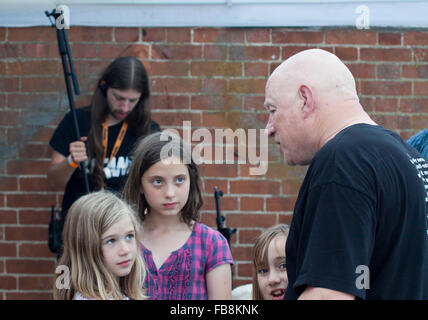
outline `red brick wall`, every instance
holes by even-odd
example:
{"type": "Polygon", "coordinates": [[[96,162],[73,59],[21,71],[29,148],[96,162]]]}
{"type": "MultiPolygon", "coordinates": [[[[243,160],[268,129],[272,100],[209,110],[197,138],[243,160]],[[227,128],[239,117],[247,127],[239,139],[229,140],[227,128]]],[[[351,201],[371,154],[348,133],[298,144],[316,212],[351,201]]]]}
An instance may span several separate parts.
{"type": "MultiPolygon", "coordinates": [[[[273,69],[283,60],[302,49],[319,47],[333,52],[343,59],[355,75],[362,104],[375,120],[389,129],[399,132],[405,140],[428,124],[428,32],[411,30],[379,30],[359,31],[352,29],[283,29],[147,28],[104,28],[72,27],[68,32],[77,73],[82,92],[77,101],[78,107],[87,104],[95,82],[101,70],[115,58],[121,55],[135,55],[141,58],[151,77],[153,118],[164,127],[181,128],[183,119],[192,121],[193,128],[264,128],[266,116],[263,106],[265,81],[273,69]]],[[[38,28],[0,28],[0,299],[50,299],[55,260],[47,247],[47,228],[51,204],[60,205],[62,190],[51,190],[46,181],[46,172],[50,158],[48,143],[54,129],[68,107],[62,69],[53,28],[42,27],[38,28]]],[[[203,208],[203,221],[215,228],[215,203],[212,195],[214,186],[218,185],[225,193],[220,203],[228,226],[238,228],[238,232],[232,238],[232,251],[234,258],[234,285],[250,282],[251,270],[250,254],[253,241],[263,228],[282,222],[290,223],[294,202],[306,169],[282,166],[277,149],[271,144],[269,169],[265,177],[249,176],[248,165],[203,165],[205,204],[203,208]]]]}

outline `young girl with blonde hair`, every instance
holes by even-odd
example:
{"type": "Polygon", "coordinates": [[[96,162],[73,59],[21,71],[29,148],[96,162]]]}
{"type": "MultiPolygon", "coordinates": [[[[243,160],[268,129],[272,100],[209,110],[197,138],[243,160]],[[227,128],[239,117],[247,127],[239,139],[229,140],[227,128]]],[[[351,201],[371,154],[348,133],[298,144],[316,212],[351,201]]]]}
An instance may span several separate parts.
{"type": "Polygon", "coordinates": [[[226,239],[217,231],[199,222],[202,201],[199,171],[191,156],[190,149],[178,136],[171,136],[167,134],[155,133],[148,136],[138,143],[124,189],[124,198],[134,206],[142,222],[141,240],[143,257],[147,268],[147,275],[145,283],[147,294],[151,299],[171,300],[231,299],[231,272],[232,256],[226,239]]]}
{"type": "Polygon", "coordinates": [[[59,266],[68,271],[69,282],[58,287],[58,278],[63,275],[58,275],[54,288],[54,299],[63,300],[82,300],[141,299],[145,298],[142,288],[145,275],[144,265],[139,250],[138,236],[139,226],[134,213],[127,204],[112,193],[104,191],[99,191],[83,196],[73,203],[68,213],[64,227],[63,235],[64,243],[64,252],[59,262],[59,266]]]}
{"type": "Polygon", "coordinates": [[[282,300],[284,296],[288,283],[287,273],[285,259],[285,247],[286,241],[289,231],[289,226],[284,224],[279,224],[265,230],[257,239],[252,251],[253,257],[253,286],[252,294],[253,300],[282,300]]]}

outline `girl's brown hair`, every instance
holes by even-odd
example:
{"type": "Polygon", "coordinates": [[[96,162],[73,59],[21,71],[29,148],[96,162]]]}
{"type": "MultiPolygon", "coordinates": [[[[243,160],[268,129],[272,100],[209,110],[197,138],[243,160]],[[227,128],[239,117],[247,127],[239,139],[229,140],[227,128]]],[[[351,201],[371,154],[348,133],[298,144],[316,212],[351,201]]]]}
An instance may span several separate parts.
{"type": "Polygon", "coordinates": [[[289,226],[284,224],[280,224],[271,227],[265,230],[257,239],[254,245],[252,252],[253,267],[252,292],[252,296],[253,300],[262,300],[264,299],[259,287],[257,277],[257,271],[262,268],[268,267],[268,249],[271,242],[273,240],[278,236],[283,236],[287,237],[289,232],[289,226]]]}
{"type": "Polygon", "coordinates": [[[200,218],[199,210],[203,203],[201,192],[201,184],[199,170],[196,164],[191,157],[190,146],[185,145],[183,141],[177,136],[165,133],[158,132],[149,135],[141,140],[137,143],[133,153],[133,158],[128,177],[123,190],[123,198],[134,207],[142,221],[145,219],[145,214],[146,208],[150,214],[150,209],[144,195],[140,192],[141,184],[141,178],[144,174],[151,166],[164,159],[162,158],[165,150],[167,157],[176,156],[187,166],[190,179],[190,183],[189,196],[187,202],[183,208],[180,217],[189,227],[193,221],[198,221],[200,218]]]}
{"type": "Polygon", "coordinates": [[[120,284],[108,268],[104,260],[102,249],[101,236],[113,225],[126,215],[130,218],[135,230],[135,238],[138,243],[139,224],[133,211],[127,204],[112,193],[104,191],[100,191],[85,195],[75,201],[68,212],[63,230],[64,252],[59,262],[59,266],[67,267],[69,274],[69,286],[61,289],[57,283],[62,275],[58,275],[53,288],[54,300],[72,300],[76,291],[91,299],[123,299],[123,295],[140,300],[146,298],[142,289],[145,275],[145,269],[141,254],[137,253],[133,267],[128,275],[120,278],[120,284]]]}
{"type": "Polygon", "coordinates": [[[141,94],[139,101],[127,118],[128,124],[136,130],[138,137],[148,134],[150,132],[151,116],[148,100],[150,95],[148,78],[147,73],[142,63],[135,57],[120,57],[113,61],[104,72],[98,81],[96,89],[94,93],[91,105],[91,128],[88,134],[88,151],[89,163],[92,167],[93,179],[95,190],[100,190],[104,185],[104,165],[102,139],[102,123],[106,118],[109,113],[109,109],[107,99],[107,88],[111,88],[123,90],[133,89],[141,94]]]}

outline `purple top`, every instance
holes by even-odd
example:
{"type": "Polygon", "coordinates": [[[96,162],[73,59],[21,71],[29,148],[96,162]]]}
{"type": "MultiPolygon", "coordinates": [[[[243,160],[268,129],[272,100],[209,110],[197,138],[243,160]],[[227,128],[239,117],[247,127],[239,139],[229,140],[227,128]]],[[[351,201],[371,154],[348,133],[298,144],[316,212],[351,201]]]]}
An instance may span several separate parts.
{"type": "Polygon", "coordinates": [[[151,251],[146,248],[142,245],[142,253],[147,268],[147,272],[144,287],[149,298],[155,300],[207,300],[206,274],[211,270],[220,265],[225,264],[233,264],[232,256],[226,239],[217,231],[203,224],[195,222],[191,235],[183,246],[177,250],[173,251],[158,271],[153,260],[151,251]]]}

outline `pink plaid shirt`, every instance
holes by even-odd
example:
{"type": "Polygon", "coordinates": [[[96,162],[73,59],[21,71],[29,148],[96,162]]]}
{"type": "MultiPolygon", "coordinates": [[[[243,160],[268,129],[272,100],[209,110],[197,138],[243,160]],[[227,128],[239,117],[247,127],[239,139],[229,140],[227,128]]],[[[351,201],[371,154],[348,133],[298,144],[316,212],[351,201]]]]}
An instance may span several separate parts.
{"type": "Polygon", "coordinates": [[[147,269],[147,273],[144,285],[147,295],[154,300],[200,300],[207,299],[206,274],[211,270],[220,265],[225,264],[233,264],[232,256],[226,239],[217,231],[201,223],[195,223],[190,237],[180,249],[173,251],[158,271],[153,260],[151,251],[146,248],[142,245],[142,253],[147,269]]]}

